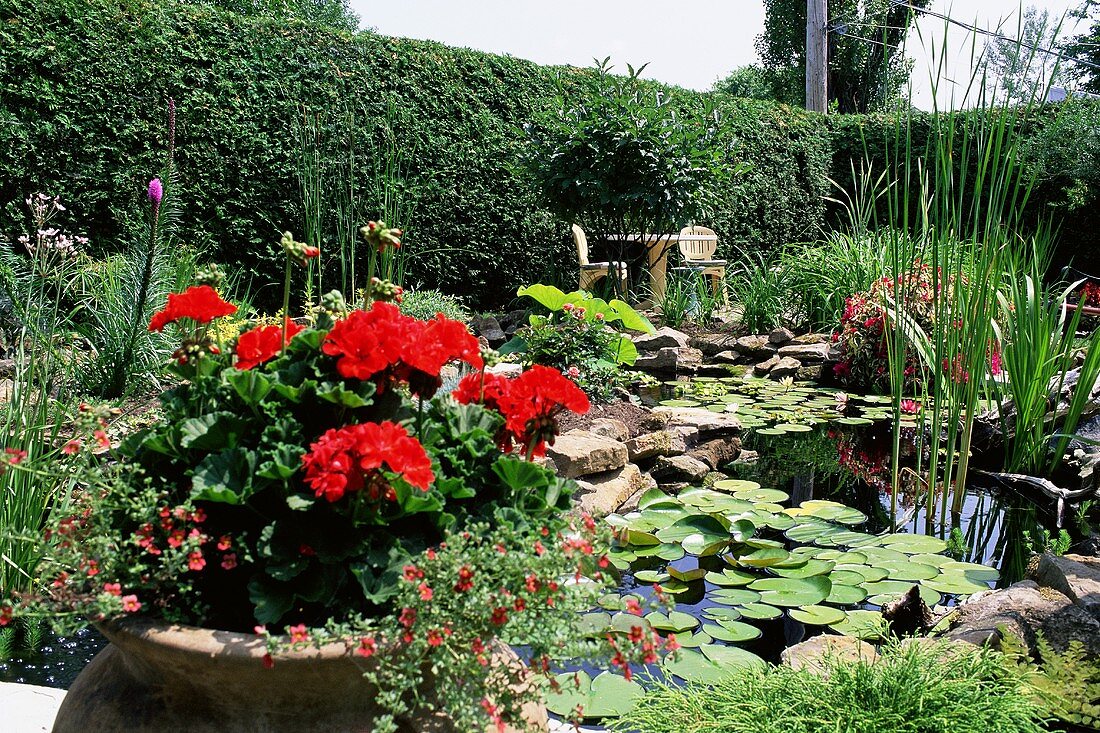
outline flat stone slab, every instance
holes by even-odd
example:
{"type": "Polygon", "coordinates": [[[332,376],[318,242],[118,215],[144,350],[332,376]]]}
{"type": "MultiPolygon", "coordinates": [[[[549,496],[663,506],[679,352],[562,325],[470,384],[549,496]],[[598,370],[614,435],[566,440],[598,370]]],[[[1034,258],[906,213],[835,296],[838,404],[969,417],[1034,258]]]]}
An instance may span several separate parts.
{"type": "Polygon", "coordinates": [[[685,427],[697,430],[701,435],[708,436],[719,434],[739,434],[741,429],[741,422],[731,413],[716,413],[706,409],[680,407],[658,406],[652,409],[654,413],[668,416],[668,424],[670,428],[685,427]]]}
{"type": "Polygon", "coordinates": [[[29,685],[0,682],[0,727],[6,733],[49,733],[52,729],[56,714],[66,694],[65,690],[29,685]]]}
{"type": "Polygon", "coordinates": [[[1045,552],[1040,558],[1033,578],[1039,585],[1053,588],[1066,596],[1077,605],[1082,607],[1100,621],[1100,558],[1069,554],[1061,557],[1045,552]]]}
{"type": "Polygon", "coordinates": [[[873,645],[852,637],[821,634],[786,649],[781,654],[781,662],[796,670],[805,669],[816,672],[823,671],[823,659],[827,656],[847,661],[859,661],[874,662],[879,657],[873,645]]]}
{"type": "Polygon", "coordinates": [[[557,437],[553,445],[547,447],[547,456],[552,459],[559,474],[568,479],[620,469],[628,462],[628,451],[624,444],[614,439],[583,430],[572,430],[557,437]]]}
{"type": "Polygon", "coordinates": [[[640,352],[657,351],[663,348],[678,348],[688,346],[689,339],[687,335],[668,326],[664,326],[652,334],[643,334],[635,337],[633,341],[640,352]]]}
{"type": "Polygon", "coordinates": [[[622,468],[595,475],[590,475],[577,482],[580,490],[574,497],[580,508],[596,517],[602,517],[615,511],[631,496],[637,492],[647,483],[638,467],[632,463],[628,463],[622,468]]]}
{"type": "Polygon", "coordinates": [[[778,353],[780,357],[790,357],[804,362],[809,361],[823,361],[827,359],[829,355],[829,344],[825,343],[810,343],[808,344],[790,344],[779,348],[778,353]]]}

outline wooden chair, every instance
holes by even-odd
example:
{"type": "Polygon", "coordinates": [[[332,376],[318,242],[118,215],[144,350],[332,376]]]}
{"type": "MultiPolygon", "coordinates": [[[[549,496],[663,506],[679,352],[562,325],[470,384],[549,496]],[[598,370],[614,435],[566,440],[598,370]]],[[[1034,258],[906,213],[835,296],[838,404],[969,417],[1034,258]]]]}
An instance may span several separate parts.
{"type": "Polygon", "coordinates": [[[594,284],[605,277],[608,277],[613,266],[617,271],[622,293],[626,293],[628,282],[628,270],[626,262],[589,262],[587,238],[582,229],[578,225],[572,224],[572,233],[577,252],[577,256],[579,264],[579,290],[590,290],[594,284]]]}
{"type": "Polygon", "coordinates": [[[717,240],[714,230],[701,226],[690,226],[682,229],[678,243],[679,249],[687,265],[694,267],[702,267],[701,276],[711,279],[712,291],[716,296],[721,291],[723,302],[728,308],[728,292],[724,286],[725,272],[727,261],[713,258],[717,248],[717,240]],[[689,237],[693,235],[704,235],[716,238],[708,240],[694,240],[689,237]]]}

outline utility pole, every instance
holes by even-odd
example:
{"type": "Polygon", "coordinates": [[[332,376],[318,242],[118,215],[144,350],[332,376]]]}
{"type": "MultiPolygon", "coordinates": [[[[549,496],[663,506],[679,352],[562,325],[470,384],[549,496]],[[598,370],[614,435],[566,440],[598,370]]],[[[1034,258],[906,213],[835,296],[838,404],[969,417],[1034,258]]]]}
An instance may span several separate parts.
{"type": "Polygon", "coordinates": [[[806,110],[825,113],[828,105],[827,84],[827,0],[806,0],[807,10],[806,43],[806,68],[805,73],[806,95],[806,110]]]}

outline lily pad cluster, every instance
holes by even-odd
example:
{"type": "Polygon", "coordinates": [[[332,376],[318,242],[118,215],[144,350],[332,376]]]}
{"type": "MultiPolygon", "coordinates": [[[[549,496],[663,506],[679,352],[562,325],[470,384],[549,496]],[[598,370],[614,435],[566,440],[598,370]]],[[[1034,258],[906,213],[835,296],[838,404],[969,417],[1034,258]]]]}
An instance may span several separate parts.
{"type": "Polygon", "coordinates": [[[853,395],[836,388],[818,386],[811,382],[785,380],[777,381],[749,375],[741,377],[697,377],[688,382],[670,381],[664,384],[673,396],[661,401],[662,405],[676,407],[700,407],[711,411],[736,413],[743,426],[760,434],[771,435],[810,431],[814,425],[829,422],[844,425],[866,425],[892,417],[891,397],[875,395],[853,395]]]}
{"type": "MultiPolygon", "coordinates": [[[[862,512],[834,501],[809,500],[791,508],[786,492],[763,487],[755,481],[730,479],[716,482],[712,488],[690,488],[673,497],[655,488],[642,495],[637,511],[606,517],[619,538],[609,557],[616,568],[631,573],[637,587],[655,584],[676,599],[689,599],[698,612],[649,613],[643,620],[661,633],[675,633],[683,648],[677,659],[664,662],[663,673],[684,680],[708,683],[747,665],[765,664],[759,656],[733,645],[761,637],[761,623],[787,617],[810,627],[823,627],[830,632],[873,640],[881,637],[886,629],[878,607],[917,586],[923,599],[931,605],[984,590],[999,576],[996,570],[982,565],[958,562],[943,553],[947,545],[936,537],[909,533],[871,534],[857,529],[868,519],[862,512]]],[[[586,614],[585,623],[591,634],[629,633],[641,620],[627,612],[632,596],[611,594],[600,600],[601,610],[586,614]]],[[[552,711],[562,707],[551,700],[552,711]]]]}

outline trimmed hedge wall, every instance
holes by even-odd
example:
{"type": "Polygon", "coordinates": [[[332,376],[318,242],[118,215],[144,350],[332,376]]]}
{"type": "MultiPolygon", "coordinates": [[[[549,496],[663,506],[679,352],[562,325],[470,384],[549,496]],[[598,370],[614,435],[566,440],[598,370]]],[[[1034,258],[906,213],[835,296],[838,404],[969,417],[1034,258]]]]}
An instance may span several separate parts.
{"type": "MultiPolygon", "coordinates": [[[[389,99],[399,99],[402,124],[395,129],[398,145],[415,153],[405,173],[413,208],[408,282],[467,296],[480,308],[505,305],[519,285],[538,280],[570,282],[575,275],[575,259],[565,224],[537,207],[533,190],[515,163],[524,140],[522,125],[554,101],[558,69],[512,58],[366,32],[354,34],[237,15],[213,8],[140,0],[4,0],[0,12],[0,196],[6,216],[0,232],[13,238],[25,220],[21,201],[35,190],[59,194],[70,210],[72,229],[90,232],[99,247],[111,251],[134,235],[142,215],[145,184],[163,166],[167,99],[178,101],[177,157],[182,209],[180,228],[189,244],[210,250],[210,257],[264,283],[280,282],[278,234],[286,228],[301,234],[304,220],[297,186],[301,106],[325,120],[320,150],[326,166],[337,166],[346,135],[341,121],[353,116],[359,145],[375,139],[389,99]]],[[[730,165],[746,160],[753,168],[725,192],[710,223],[722,237],[721,255],[731,255],[730,244],[768,248],[816,236],[827,220],[825,197],[836,194],[830,179],[848,171],[845,157],[858,142],[853,126],[784,106],[723,96],[718,102],[728,138],[719,142],[731,151],[730,165]]],[[[686,111],[702,106],[702,93],[663,87],[686,111]]],[[[257,294],[265,304],[276,300],[275,286],[257,294]]]]}

